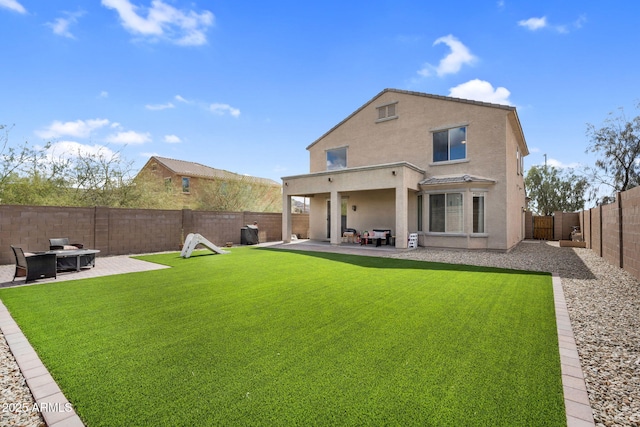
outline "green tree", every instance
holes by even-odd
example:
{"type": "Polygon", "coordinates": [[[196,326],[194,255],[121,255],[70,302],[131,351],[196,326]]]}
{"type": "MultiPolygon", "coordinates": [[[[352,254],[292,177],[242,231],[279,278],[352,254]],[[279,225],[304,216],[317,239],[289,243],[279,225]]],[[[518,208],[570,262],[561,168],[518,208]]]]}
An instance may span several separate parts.
{"type": "Polygon", "coordinates": [[[529,206],[533,212],[539,215],[551,215],[554,211],[573,212],[584,209],[585,201],[585,196],[589,187],[589,183],[586,178],[577,176],[570,170],[563,172],[552,166],[533,166],[527,173],[525,180],[525,185],[530,202],[529,206]]]}
{"type": "Polygon", "coordinates": [[[615,192],[628,190],[640,184],[640,115],[630,120],[626,117],[624,110],[620,108],[621,112],[618,116],[611,113],[600,129],[591,124],[587,124],[587,133],[592,143],[586,148],[587,153],[596,153],[598,157],[593,168],[588,168],[595,198],[598,198],[597,190],[602,193],[601,187],[609,188],[608,195],[599,197],[601,202],[608,202],[615,198],[615,192]]]}
{"type": "Polygon", "coordinates": [[[279,186],[266,184],[253,177],[230,174],[229,177],[203,182],[196,196],[196,208],[201,210],[222,211],[243,211],[266,212],[280,212],[282,208],[281,195],[281,190],[279,186]]]}
{"type": "Polygon", "coordinates": [[[9,144],[9,133],[12,127],[8,127],[0,124],[0,202],[5,204],[14,202],[15,195],[7,189],[21,178],[33,171],[39,171],[39,165],[46,161],[46,151],[50,145],[47,145],[41,149],[33,148],[26,142],[21,145],[14,147],[9,144]]]}
{"type": "Polygon", "coordinates": [[[35,205],[87,206],[134,207],[142,198],[139,190],[130,179],[132,163],[123,158],[120,152],[111,152],[107,147],[93,154],[80,151],[76,153],[64,153],[57,157],[53,154],[51,142],[39,148],[33,148],[26,142],[19,146],[11,146],[9,140],[9,128],[0,124],[0,203],[9,204],[35,205]]]}

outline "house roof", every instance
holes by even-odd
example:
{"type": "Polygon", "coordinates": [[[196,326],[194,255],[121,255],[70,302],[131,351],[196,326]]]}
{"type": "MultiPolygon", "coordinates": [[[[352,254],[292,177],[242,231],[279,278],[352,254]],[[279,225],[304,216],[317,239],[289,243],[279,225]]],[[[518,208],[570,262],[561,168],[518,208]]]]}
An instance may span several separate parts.
{"type": "Polygon", "coordinates": [[[324,138],[324,137],[332,132],[369,105],[382,95],[388,92],[417,96],[434,99],[475,105],[506,110],[513,113],[515,124],[517,128],[518,136],[521,139],[524,150],[524,155],[529,154],[528,148],[524,136],[519,119],[517,115],[516,107],[512,106],[479,101],[430,94],[412,91],[403,90],[390,88],[386,88],[363,105],[308,146],[307,150],[324,138]]]}
{"type": "Polygon", "coordinates": [[[492,179],[464,174],[466,175],[454,176],[435,176],[427,178],[419,182],[419,185],[423,186],[448,184],[465,183],[475,182],[478,183],[495,183],[496,181],[492,179]]]}
{"type": "Polygon", "coordinates": [[[157,156],[152,156],[148,162],[155,161],[163,165],[177,175],[182,175],[192,177],[199,177],[209,179],[251,179],[255,182],[267,185],[275,185],[280,186],[280,184],[274,180],[238,174],[224,170],[214,168],[194,162],[161,157],[157,156]]]}

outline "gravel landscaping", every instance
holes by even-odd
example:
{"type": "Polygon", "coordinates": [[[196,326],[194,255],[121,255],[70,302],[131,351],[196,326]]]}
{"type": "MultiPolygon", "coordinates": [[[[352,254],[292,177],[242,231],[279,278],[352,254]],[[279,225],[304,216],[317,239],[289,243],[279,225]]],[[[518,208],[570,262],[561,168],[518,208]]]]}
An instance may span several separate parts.
{"type": "MultiPolygon", "coordinates": [[[[640,282],[621,269],[610,265],[588,249],[561,247],[555,242],[533,242],[525,241],[509,253],[474,251],[439,250],[420,248],[408,251],[387,251],[365,250],[343,246],[336,248],[326,245],[301,243],[294,245],[281,245],[280,248],[355,253],[398,258],[552,272],[560,275],[580,357],[590,400],[597,426],[631,426],[640,427],[640,282]]],[[[3,336],[0,332],[0,387],[2,391],[2,403],[33,406],[33,399],[3,336]]],[[[0,425],[40,426],[45,425],[37,412],[11,413],[3,410],[0,416],[0,425]]]]}

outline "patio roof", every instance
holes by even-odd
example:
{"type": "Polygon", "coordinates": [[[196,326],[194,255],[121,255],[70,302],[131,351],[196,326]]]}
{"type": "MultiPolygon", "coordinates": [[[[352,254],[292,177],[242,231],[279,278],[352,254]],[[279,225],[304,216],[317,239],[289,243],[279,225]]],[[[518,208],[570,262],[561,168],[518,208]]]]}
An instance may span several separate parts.
{"type": "Polygon", "coordinates": [[[449,184],[466,183],[470,183],[474,182],[476,183],[493,184],[497,182],[492,179],[464,174],[465,175],[453,176],[435,176],[427,178],[419,182],[419,185],[423,186],[427,186],[449,184]]]}

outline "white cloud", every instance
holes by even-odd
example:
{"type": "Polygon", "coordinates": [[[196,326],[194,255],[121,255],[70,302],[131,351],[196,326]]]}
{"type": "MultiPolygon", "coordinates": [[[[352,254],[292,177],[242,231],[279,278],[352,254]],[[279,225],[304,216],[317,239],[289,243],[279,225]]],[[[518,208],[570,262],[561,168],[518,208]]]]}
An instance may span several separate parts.
{"type": "Polygon", "coordinates": [[[109,93],[106,91],[101,91],[99,95],[99,98],[107,98],[109,97],[109,93]]]}
{"type": "Polygon", "coordinates": [[[575,22],[574,20],[573,26],[574,28],[578,29],[582,28],[583,24],[587,22],[587,18],[585,14],[581,14],[575,22]]]}
{"type": "Polygon", "coordinates": [[[179,95],[174,96],[175,100],[185,103],[190,103],[190,101],[189,101],[183,97],[179,95]]]}
{"type": "Polygon", "coordinates": [[[530,18],[526,20],[522,20],[518,22],[518,25],[526,28],[532,31],[535,31],[545,27],[548,25],[546,16],[544,16],[540,18],[530,18]]]}
{"type": "Polygon", "coordinates": [[[88,120],[78,120],[71,122],[67,122],[55,121],[45,129],[36,131],[36,134],[42,138],[48,139],[57,138],[64,136],[69,136],[83,138],[88,137],[92,131],[96,130],[109,124],[109,120],[105,119],[92,119],[88,120]]]}
{"type": "Polygon", "coordinates": [[[551,158],[550,157],[547,161],[547,165],[550,166],[554,167],[558,169],[567,169],[565,168],[574,169],[579,167],[582,165],[578,162],[566,163],[564,163],[561,161],[551,158]]]}
{"type": "Polygon", "coordinates": [[[177,136],[172,134],[170,135],[165,135],[164,138],[164,142],[172,144],[180,143],[183,141],[177,136]]]}
{"type": "Polygon", "coordinates": [[[8,9],[22,14],[26,14],[27,12],[26,10],[18,1],[14,0],[0,0],[0,7],[8,9]]]}
{"type": "Polygon", "coordinates": [[[452,51],[442,59],[440,61],[437,67],[427,63],[418,73],[422,76],[430,76],[434,70],[439,77],[449,74],[454,74],[460,71],[461,67],[464,65],[472,65],[477,59],[464,44],[452,35],[448,35],[439,38],[433,43],[433,47],[439,44],[446,44],[452,51]]]}
{"type": "Polygon", "coordinates": [[[227,113],[236,118],[240,116],[240,110],[232,107],[230,105],[226,104],[214,103],[209,106],[209,110],[215,114],[219,115],[223,115],[227,113]]]}
{"type": "Polygon", "coordinates": [[[173,103],[169,102],[165,104],[147,104],[144,108],[151,110],[161,110],[175,108],[174,104],[173,103]]]}
{"type": "Polygon", "coordinates": [[[214,24],[214,15],[208,11],[198,13],[192,10],[185,11],[176,9],[160,0],[152,0],[150,8],[144,8],[133,5],[129,0],[102,0],[102,5],[106,7],[117,11],[124,27],[131,33],[147,37],[153,40],[158,38],[165,39],[179,45],[201,45],[206,43],[206,29],[214,24]],[[142,16],[146,11],[146,17],[142,16]]]}
{"type": "Polygon", "coordinates": [[[107,147],[102,145],[95,144],[91,145],[82,144],[75,141],[60,141],[51,145],[47,152],[48,157],[52,159],[66,159],[81,156],[79,155],[85,156],[102,155],[108,158],[115,157],[116,153],[107,147]]]}
{"type": "Polygon", "coordinates": [[[116,144],[130,144],[137,145],[146,143],[151,141],[151,134],[147,132],[143,133],[134,131],[124,131],[109,135],[106,139],[105,137],[105,141],[116,144]]]}
{"type": "Polygon", "coordinates": [[[511,105],[511,101],[509,99],[510,91],[503,87],[494,88],[489,82],[477,79],[475,79],[459,85],[450,89],[450,93],[449,96],[459,98],[486,102],[505,105],[511,105]]]}
{"type": "Polygon", "coordinates": [[[77,23],[78,19],[85,13],[81,11],[76,13],[65,12],[66,17],[62,18],[57,18],[53,23],[47,23],[47,25],[51,27],[54,33],[54,34],[69,38],[75,38],[69,29],[70,25],[77,23]]]}
{"type": "Polygon", "coordinates": [[[155,156],[160,156],[160,154],[156,152],[140,152],[139,155],[140,157],[149,158],[155,156]]]}
{"type": "Polygon", "coordinates": [[[526,28],[531,31],[535,31],[546,28],[562,34],[569,33],[573,29],[580,29],[584,24],[587,20],[584,14],[578,17],[573,23],[556,25],[548,22],[546,16],[539,18],[530,18],[526,20],[518,21],[518,25],[526,28]]]}

